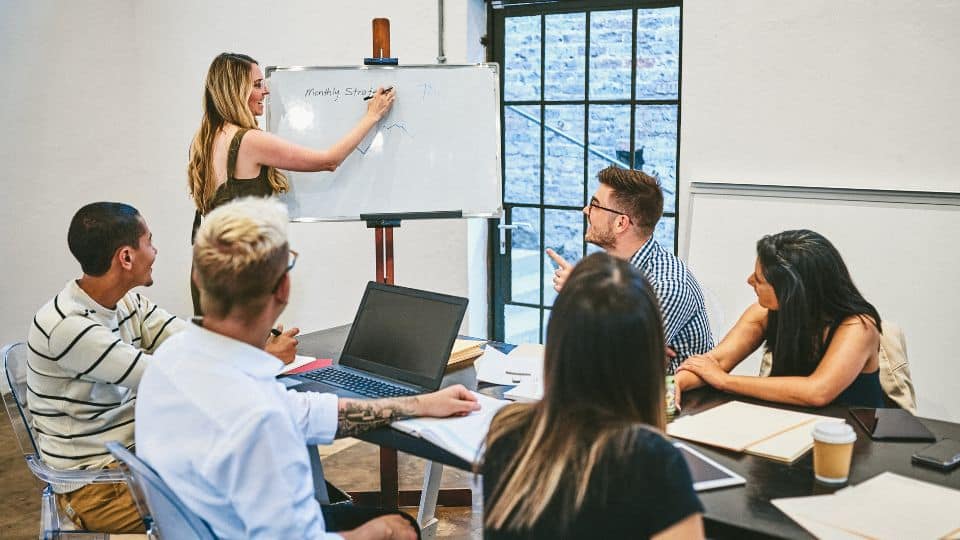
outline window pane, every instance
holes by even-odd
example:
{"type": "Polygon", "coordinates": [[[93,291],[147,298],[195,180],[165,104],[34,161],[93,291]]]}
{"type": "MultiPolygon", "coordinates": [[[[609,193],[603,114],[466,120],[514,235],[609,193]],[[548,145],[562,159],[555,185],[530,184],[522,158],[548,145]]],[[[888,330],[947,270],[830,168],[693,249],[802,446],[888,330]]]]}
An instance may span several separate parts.
{"type": "Polygon", "coordinates": [[[544,95],[546,100],[584,99],[584,95],[586,42],[585,29],[585,13],[576,13],[545,15],[545,60],[544,95]]]}
{"type": "Polygon", "coordinates": [[[637,160],[634,167],[659,178],[664,194],[664,212],[672,212],[676,211],[676,155],[677,133],[677,105],[636,105],[636,136],[635,140],[637,160]],[[642,168],[639,159],[642,158],[642,168]]]}
{"type": "MultiPolygon", "coordinates": [[[[590,151],[588,157],[588,197],[595,193],[598,185],[597,172],[611,165],[615,165],[625,168],[630,168],[630,105],[591,105],[589,115],[589,145],[590,151]]],[[[581,203],[586,204],[586,200],[581,203]]]]}
{"type": "MultiPolygon", "coordinates": [[[[545,248],[551,248],[570,263],[574,264],[582,258],[583,246],[583,214],[579,211],[546,209],[544,214],[545,232],[545,248]]],[[[556,266],[547,255],[544,260],[544,306],[552,305],[557,294],[553,287],[553,279],[556,266]]]]}
{"type": "Polygon", "coordinates": [[[540,200],[540,114],[538,106],[504,106],[504,141],[503,148],[505,172],[505,202],[538,204],[540,200]]]}
{"type": "Polygon", "coordinates": [[[590,99],[630,99],[632,43],[631,45],[632,10],[620,11],[592,12],[590,19],[590,89],[590,99]]]}
{"type": "Polygon", "coordinates": [[[539,343],[540,333],[540,309],[511,305],[504,305],[504,342],[512,344],[531,343],[539,343]]]}
{"type": "Polygon", "coordinates": [[[578,206],[583,205],[584,107],[579,105],[545,106],[544,163],[544,204],[550,204],[578,206]]]}
{"type": "Polygon", "coordinates": [[[511,216],[510,223],[519,226],[507,232],[511,237],[511,297],[509,301],[539,304],[540,298],[539,286],[540,280],[540,223],[539,208],[513,208],[509,211],[511,216]]]}
{"type": "Polygon", "coordinates": [[[543,318],[543,327],[541,339],[541,343],[546,344],[547,340],[547,332],[549,325],[549,319],[552,313],[552,309],[544,309],[543,318]]]}
{"type": "Polygon", "coordinates": [[[674,252],[675,238],[676,230],[675,224],[676,218],[672,217],[662,217],[655,228],[654,237],[659,244],[667,251],[674,252]]]}
{"type": "Polygon", "coordinates": [[[504,24],[504,100],[540,100],[541,39],[541,25],[539,16],[505,18],[504,24]]]}
{"type": "Polygon", "coordinates": [[[637,99],[678,99],[680,8],[674,7],[662,9],[638,9],[637,32],[637,70],[636,93],[637,99]]]}

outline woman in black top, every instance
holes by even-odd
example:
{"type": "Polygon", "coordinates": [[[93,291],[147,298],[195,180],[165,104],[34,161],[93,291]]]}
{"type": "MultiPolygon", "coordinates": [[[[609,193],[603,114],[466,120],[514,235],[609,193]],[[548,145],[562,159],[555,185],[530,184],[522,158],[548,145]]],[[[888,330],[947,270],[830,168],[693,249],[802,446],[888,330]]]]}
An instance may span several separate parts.
{"type": "MultiPolygon", "coordinates": [[[[367,111],[352,129],[330,148],[321,150],[300,146],[258,129],[256,117],[264,114],[264,100],[270,93],[260,67],[254,59],[244,54],[222,53],[215,58],[209,68],[205,84],[202,122],[191,144],[188,168],[188,187],[196,207],[193,232],[199,227],[201,216],[228,201],[245,196],[268,196],[289,190],[289,182],[278,169],[297,171],[333,171],[348,157],[373,127],[388,113],[396,96],[396,90],[388,92],[380,88],[367,103],[367,111]]],[[[191,281],[195,313],[200,314],[198,291],[191,281]]]]}
{"type": "Polygon", "coordinates": [[[690,474],[679,451],[661,434],[665,424],[665,349],[657,300],[645,279],[629,264],[601,252],[584,258],[574,269],[554,305],[548,329],[544,370],[544,397],[539,403],[509,405],[496,414],[487,437],[484,461],[480,468],[484,485],[485,539],[536,538],[703,538],[702,507],[694,491],[690,474]]]}
{"type": "Polygon", "coordinates": [[[680,391],[706,384],[722,390],[765,400],[805,406],[820,407],[833,403],[869,407],[884,407],[884,396],[879,377],[880,315],[874,306],[865,300],[853,282],[839,252],[824,236],[810,230],[791,230],[763,237],[757,244],[757,258],[753,272],[747,279],[759,301],[746,310],[736,324],[718,345],[705,355],[690,357],[677,371],[677,384],[680,391]],[[730,375],[730,371],[765,342],[772,357],[770,377],[730,375]]]}

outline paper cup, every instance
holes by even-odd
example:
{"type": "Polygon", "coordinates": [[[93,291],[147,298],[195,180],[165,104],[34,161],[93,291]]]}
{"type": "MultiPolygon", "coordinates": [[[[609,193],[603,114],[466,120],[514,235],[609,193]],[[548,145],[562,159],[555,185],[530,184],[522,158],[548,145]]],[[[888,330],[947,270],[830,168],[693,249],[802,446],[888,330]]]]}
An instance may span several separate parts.
{"type": "Polygon", "coordinates": [[[814,441],[814,471],[815,477],[818,481],[830,484],[844,484],[848,479],[854,443],[856,439],[856,434],[851,426],[843,422],[821,421],[815,424],[812,434],[814,441]]]}

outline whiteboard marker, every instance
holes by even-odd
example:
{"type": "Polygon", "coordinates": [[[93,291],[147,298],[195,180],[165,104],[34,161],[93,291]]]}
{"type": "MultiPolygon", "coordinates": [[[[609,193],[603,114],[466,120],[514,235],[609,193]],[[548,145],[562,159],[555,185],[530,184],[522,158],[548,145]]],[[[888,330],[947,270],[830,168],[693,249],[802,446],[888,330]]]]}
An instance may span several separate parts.
{"type": "MultiPolygon", "coordinates": [[[[365,101],[369,100],[373,98],[375,94],[373,95],[367,96],[362,99],[365,101]]],[[[385,94],[393,89],[392,85],[391,87],[386,88],[383,92],[385,94]]]]}

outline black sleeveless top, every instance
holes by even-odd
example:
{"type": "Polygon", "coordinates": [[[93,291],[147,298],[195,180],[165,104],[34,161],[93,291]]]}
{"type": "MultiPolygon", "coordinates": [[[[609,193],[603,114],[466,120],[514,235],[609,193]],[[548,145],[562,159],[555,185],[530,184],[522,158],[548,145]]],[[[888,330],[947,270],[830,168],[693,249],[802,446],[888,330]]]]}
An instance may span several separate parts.
{"type": "MultiPolygon", "coordinates": [[[[228,152],[227,175],[227,180],[217,188],[212,201],[211,210],[235,199],[249,196],[266,197],[274,195],[273,189],[269,182],[268,175],[269,168],[263,164],[257,177],[249,179],[235,179],[235,168],[240,145],[244,136],[250,129],[246,128],[239,128],[230,143],[228,152]]],[[[191,244],[200,224],[202,216],[199,210],[196,210],[191,237],[191,244]]]]}
{"type": "MultiPolygon", "coordinates": [[[[227,180],[217,188],[211,206],[211,210],[235,199],[249,196],[264,197],[273,196],[274,192],[269,182],[268,175],[269,168],[263,164],[257,177],[250,179],[235,179],[235,169],[239,148],[243,137],[249,128],[239,128],[230,143],[228,152],[227,175],[227,180]]],[[[199,300],[199,291],[191,278],[190,283],[195,316],[203,316],[199,300]]],[[[191,244],[193,244],[196,233],[201,223],[202,215],[198,209],[195,214],[191,235],[191,244]]]]}

